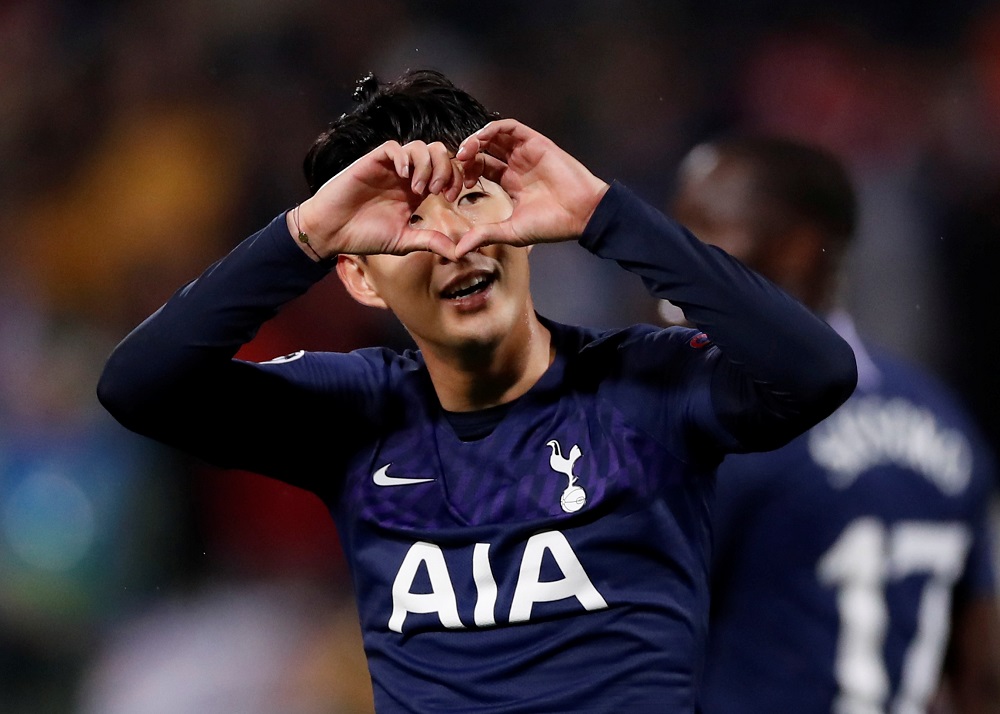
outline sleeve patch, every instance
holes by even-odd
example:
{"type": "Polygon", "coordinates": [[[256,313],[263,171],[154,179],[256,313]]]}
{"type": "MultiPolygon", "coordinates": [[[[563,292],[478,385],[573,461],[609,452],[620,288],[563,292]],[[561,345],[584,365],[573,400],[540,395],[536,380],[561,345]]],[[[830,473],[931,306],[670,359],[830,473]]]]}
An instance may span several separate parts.
{"type": "Polygon", "coordinates": [[[306,353],[303,349],[299,351],[295,352],[279,357],[260,363],[262,364],[280,364],[294,361],[300,358],[306,353]]]}
{"type": "Polygon", "coordinates": [[[691,348],[697,349],[701,349],[712,344],[711,340],[706,333],[700,332],[691,338],[688,343],[691,348]]]}

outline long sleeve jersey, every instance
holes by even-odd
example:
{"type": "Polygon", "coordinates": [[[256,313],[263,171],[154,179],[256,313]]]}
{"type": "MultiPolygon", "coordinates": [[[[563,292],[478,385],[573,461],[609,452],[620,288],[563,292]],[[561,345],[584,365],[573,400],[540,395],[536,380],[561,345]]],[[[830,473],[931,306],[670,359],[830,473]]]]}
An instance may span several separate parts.
{"type": "Polygon", "coordinates": [[[774,712],[925,712],[940,680],[952,620],[976,600],[996,601],[989,508],[995,481],[991,456],[970,417],[949,391],[930,375],[885,352],[867,349],[855,334],[849,318],[841,314],[830,320],[853,345],[861,371],[857,392],[834,414],[778,450],[728,457],[719,468],[713,522],[712,614],[702,704],[705,714],[770,714],[774,712]]]}
{"type": "Polygon", "coordinates": [[[715,469],[726,453],[776,448],[825,417],[849,396],[857,380],[853,351],[837,334],[794,300],[717,249],[705,245],[619,184],[612,184],[579,240],[584,248],[641,276],[652,293],[682,307],[698,329],[637,326],[604,332],[546,322],[555,348],[555,361],[533,387],[511,405],[488,435],[473,440],[460,439],[441,408],[420,352],[370,348],[347,353],[300,353],[262,365],[233,359],[236,352],[281,306],[324,277],[329,268],[313,262],[293,244],[282,215],[182,289],[126,338],[112,354],[99,386],[101,401],[127,427],[218,464],[260,472],[312,490],[326,502],[337,525],[352,574],[378,712],[443,712],[694,711],[707,627],[710,507],[715,469]]]}

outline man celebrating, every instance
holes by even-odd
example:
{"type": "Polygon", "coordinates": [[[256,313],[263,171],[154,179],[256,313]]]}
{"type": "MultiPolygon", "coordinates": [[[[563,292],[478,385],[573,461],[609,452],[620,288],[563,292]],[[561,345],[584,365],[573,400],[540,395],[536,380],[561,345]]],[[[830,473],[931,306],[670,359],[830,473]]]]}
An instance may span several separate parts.
{"type": "Polygon", "coordinates": [[[386,86],[369,77],[358,86],[358,105],[321,135],[305,160],[312,197],[247,240],[173,297],[115,348],[97,389],[103,403],[126,426],[223,466],[253,470],[313,490],[330,506],[352,572],[377,707],[380,712],[694,711],[708,615],[709,504],[715,468],[726,453],[778,447],[829,414],[853,391],[857,371],[850,347],[809,311],[616,184],[607,185],[550,140],[512,119],[497,119],[439,73],[418,70],[386,86]],[[641,326],[603,333],[554,323],[536,315],[529,290],[528,252],[537,243],[568,240],[641,276],[654,294],[681,303],[700,330],[641,326]],[[261,365],[232,359],[236,352],[281,306],[324,277],[333,265],[350,294],[366,305],[393,310],[419,347],[401,354],[377,347],[345,354],[299,353],[261,365]]]}

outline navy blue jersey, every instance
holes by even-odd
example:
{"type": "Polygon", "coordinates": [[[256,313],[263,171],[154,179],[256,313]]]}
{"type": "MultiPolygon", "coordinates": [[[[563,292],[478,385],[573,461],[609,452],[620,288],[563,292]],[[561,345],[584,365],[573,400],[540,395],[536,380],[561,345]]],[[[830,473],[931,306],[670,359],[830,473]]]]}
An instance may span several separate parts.
{"type": "MultiPolygon", "coordinates": [[[[994,590],[988,516],[992,479],[990,461],[966,416],[945,390],[930,377],[889,356],[865,351],[852,336],[861,375],[856,393],[838,411],[805,434],[774,452],[726,457],[718,472],[710,643],[703,700],[704,714],[746,714],[856,712],[924,712],[938,682],[948,636],[951,611],[957,600],[991,596],[994,590]]],[[[840,317],[843,334],[854,335],[849,323],[840,317]]]]}
{"type": "Polygon", "coordinates": [[[346,354],[300,353],[259,365],[235,360],[231,356],[280,305],[308,288],[326,272],[297,249],[281,217],[183,289],[117,347],[98,386],[101,399],[125,425],[219,464],[257,471],[311,489],[327,503],[337,524],[354,582],[377,708],[381,712],[494,712],[647,711],[692,712],[702,662],[708,613],[709,511],[714,469],[724,454],[781,444],[828,414],[852,391],[856,377],[853,353],[834,331],[784,294],[716,249],[712,250],[616,183],[598,207],[580,244],[640,275],[656,294],[668,294],[711,330],[712,340],[696,330],[645,326],[601,333],[547,322],[556,358],[541,380],[509,406],[491,433],[474,440],[459,438],[439,403],[420,353],[371,348],[346,354]]]}

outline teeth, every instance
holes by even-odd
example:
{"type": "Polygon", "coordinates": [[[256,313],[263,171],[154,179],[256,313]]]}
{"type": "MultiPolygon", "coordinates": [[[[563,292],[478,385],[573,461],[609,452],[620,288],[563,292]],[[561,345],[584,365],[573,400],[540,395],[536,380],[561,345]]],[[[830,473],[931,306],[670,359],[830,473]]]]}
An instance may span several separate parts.
{"type": "Polygon", "coordinates": [[[446,293],[446,297],[452,298],[460,296],[464,296],[464,294],[470,294],[477,288],[488,281],[488,276],[479,275],[468,278],[455,286],[446,293]]]}
{"type": "Polygon", "coordinates": [[[462,283],[456,287],[455,292],[466,290],[485,281],[485,277],[479,276],[471,279],[462,283]]]}

